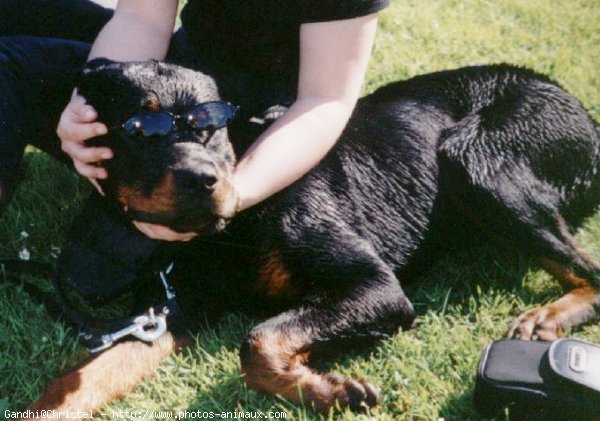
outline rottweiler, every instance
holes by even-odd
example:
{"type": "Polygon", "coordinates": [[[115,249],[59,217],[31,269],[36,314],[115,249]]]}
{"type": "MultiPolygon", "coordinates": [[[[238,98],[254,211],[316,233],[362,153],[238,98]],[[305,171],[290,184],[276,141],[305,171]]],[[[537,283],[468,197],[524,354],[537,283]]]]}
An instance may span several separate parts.
{"type": "MultiPolygon", "coordinates": [[[[320,412],[339,405],[358,410],[377,405],[379,391],[367,381],[320,372],[312,365],[318,358],[386,338],[412,326],[416,313],[402,286],[418,268],[426,265],[453,234],[469,225],[490,234],[501,247],[525,250],[563,285],[566,292],[559,300],[520,315],[509,328],[509,337],[527,340],[554,340],[568,328],[593,320],[600,305],[600,265],[574,242],[571,230],[593,213],[600,200],[600,129],[579,102],[549,78],[526,69],[504,64],[463,68],[423,75],[385,86],[360,100],[349,123],[333,150],[301,180],[263,203],[236,216],[237,196],[229,181],[238,155],[246,146],[227,134],[235,125],[235,107],[220,98],[215,80],[201,73],[162,62],[118,63],[97,59],[86,65],[79,86],[80,92],[98,111],[100,120],[111,126],[109,133],[91,142],[112,147],[116,157],[103,163],[111,176],[101,183],[107,199],[124,218],[100,227],[97,216],[85,218],[76,231],[77,247],[67,247],[63,274],[72,278],[89,276],[98,267],[109,268],[107,277],[132,276],[145,262],[137,257],[138,247],[152,249],[157,245],[137,234],[127,221],[133,219],[166,225],[178,231],[198,231],[201,252],[192,252],[195,271],[188,272],[187,283],[207,294],[210,277],[217,276],[221,285],[230,285],[224,294],[234,295],[243,290],[265,299],[273,314],[250,331],[240,348],[241,372],[249,387],[313,405],[320,412]]],[[[180,345],[179,336],[167,333],[151,344],[123,341],[53,382],[31,409],[91,409],[126,393],[180,345]]]]}

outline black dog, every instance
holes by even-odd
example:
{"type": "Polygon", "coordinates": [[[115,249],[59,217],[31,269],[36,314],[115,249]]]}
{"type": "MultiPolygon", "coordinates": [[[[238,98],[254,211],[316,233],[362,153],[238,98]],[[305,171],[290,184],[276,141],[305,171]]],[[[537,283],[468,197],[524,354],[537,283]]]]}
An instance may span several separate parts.
{"type": "MultiPolygon", "coordinates": [[[[567,328],[591,320],[600,306],[600,266],[576,245],[569,231],[594,210],[600,200],[599,179],[600,142],[598,129],[579,102],[541,74],[508,65],[465,68],[431,74],[392,84],[360,100],[349,124],[333,151],[310,173],[283,192],[230,221],[223,246],[211,254],[210,246],[196,256],[196,288],[215,273],[268,299],[280,313],[253,328],[241,346],[241,367],[246,382],[253,388],[314,404],[318,410],[327,410],[337,403],[357,409],[377,404],[377,390],[365,381],[319,373],[310,368],[311,359],[386,337],[412,325],[416,313],[401,287],[411,270],[432,257],[429,253],[466,223],[488,231],[505,248],[525,244],[539,264],[563,283],[567,293],[557,301],[519,316],[508,332],[514,338],[553,340],[567,328]]],[[[194,129],[185,121],[174,117],[172,130],[150,136],[133,132],[131,116],[161,110],[184,116],[196,104],[219,100],[214,82],[205,75],[162,63],[117,64],[101,60],[88,64],[80,86],[81,92],[99,112],[100,119],[116,127],[107,136],[94,140],[115,150],[115,158],[105,163],[111,177],[102,185],[108,196],[131,218],[167,225],[181,231],[193,230],[212,238],[234,214],[237,198],[228,181],[241,145],[231,144],[225,127],[194,129]]],[[[90,409],[126,392],[142,377],[152,373],[160,360],[176,346],[173,336],[165,335],[151,346],[138,342],[121,343],[54,382],[33,408],[90,409]],[[117,371],[127,371],[125,379],[117,371]]],[[[67,261],[87,261],[94,247],[78,248],[67,261]]],[[[73,269],[73,276],[82,277],[82,267],[73,269]]],[[[79,230],[95,229],[91,220],[79,230]]],[[[111,265],[116,271],[125,258],[111,265]]],[[[80,241],[91,241],[81,232],[80,241]]]]}

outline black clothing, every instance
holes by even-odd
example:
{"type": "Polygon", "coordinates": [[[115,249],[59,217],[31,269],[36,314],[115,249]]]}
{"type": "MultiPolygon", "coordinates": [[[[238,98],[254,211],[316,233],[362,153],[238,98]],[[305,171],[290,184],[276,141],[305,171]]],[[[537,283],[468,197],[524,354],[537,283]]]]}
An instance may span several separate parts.
{"type": "MultiPolygon", "coordinates": [[[[167,60],[203,71],[217,79],[223,99],[241,106],[240,117],[230,129],[230,136],[242,136],[250,142],[264,129],[247,123],[249,117],[260,113],[273,104],[287,104],[293,100],[297,84],[299,33],[300,24],[361,16],[384,8],[390,0],[190,0],[182,13],[183,28],[175,34],[171,43],[167,60]]],[[[76,74],[85,62],[92,42],[103,25],[111,18],[113,11],[99,6],[88,0],[0,0],[0,138],[0,199],[5,202],[16,181],[18,168],[25,144],[33,144],[66,162],[72,162],[61,150],[55,131],[62,111],[69,101],[76,74]]]]}
{"type": "Polygon", "coordinates": [[[193,51],[192,57],[196,57],[200,61],[196,67],[209,68],[219,76],[220,86],[228,90],[221,93],[239,103],[248,103],[262,109],[271,104],[263,99],[280,96],[276,102],[284,101],[296,92],[299,61],[299,33],[301,24],[351,18],[366,15],[381,10],[389,4],[389,0],[206,0],[189,0],[181,14],[181,18],[188,42],[193,51]],[[243,91],[257,93],[250,98],[240,98],[236,89],[245,84],[243,91]]]}
{"type": "Polygon", "coordinates": [[[389,0],[240,0],[189,0],[182,13],[182,20],[183,24],[201,22],[208,18],[212,19],[218,12],[228,16],[228,20],[261,21],[273,22],[277,21],[291,23],[303,23],[318,22],[345,19],[361,16],[380,11],[389,4],[389,0]]]}
{"type": "Polygon", "coordinates": [[[87,42],[93,42],[101,28],[112,15],[112,10],[100,6],[88,0],[0,0],[0,36],[13,35],[21,35],[70,39],[87,42]]]}

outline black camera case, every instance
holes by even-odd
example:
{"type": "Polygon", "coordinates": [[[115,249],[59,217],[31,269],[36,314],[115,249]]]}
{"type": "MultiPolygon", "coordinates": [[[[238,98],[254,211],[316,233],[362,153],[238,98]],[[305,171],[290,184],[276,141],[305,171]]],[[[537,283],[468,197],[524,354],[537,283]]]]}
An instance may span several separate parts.
{"type": "Polygon", "coordinates": [[[501,340],[493,342],[484,349],[478,369],[474,398],[475,407],[482,416],[491,417],[498,415],[503,408],[510,405],[520,418],[525,414],[530,414],[532,419],[537,414],[547,419],[563,419],[600,420],[600,345],[594,344],[571,338],[564,338],[553,342],[524,341],[516,340],[501,340]]]}

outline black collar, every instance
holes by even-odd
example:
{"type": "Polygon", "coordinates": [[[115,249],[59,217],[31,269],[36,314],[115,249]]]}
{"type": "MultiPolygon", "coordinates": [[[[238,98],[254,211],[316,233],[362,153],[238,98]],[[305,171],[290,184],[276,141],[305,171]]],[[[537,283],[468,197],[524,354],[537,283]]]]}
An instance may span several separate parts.
{"type": "Polygon", "coordinates": [[[158,271],[156,275],[163,287],[166,300],[156,305],[150,307],[142,314],[127,317],[112,319],[91,318],[75,309],[62,290],[60,283],[54,285],[62,304],[63,313],[79,326],[78,336],[81,343],[92,353],[100,352],[110,347],[117,341],[130,335],[145,342],[151,342],[157,339],[165,333],[169,324],[182,319],[182,313],[176,299],[175,289],[170,283],[168,277],[173,268],[173,261],[167,267],[158,271]]]}
{"type": "Polygon", "coordinates": [[[51,314],[64,319],[70,325],[78,330],[78,337],[81,343],[92,353],[100,352],[110,347],[119,340],[132,336],[142,341],[151,342],[157,339],[167,331],[183,324],[183,314],[177,302],[175,290],[169,281],[169,276],[174,266],[172,262],[156,272],[155,276],[162,286],[165,296],[165,301],[150,307],[141,314],[121,318],[109,319],[95,317],[78,310],[77,306],[70,300],[65,292],[64,287],[55,270],[50,265],[36,262],[13,260],[1,260],[0,265],[3,270],[16,273],[23,272],[31,272],[48,276],[52,281],[56,295],[49,294],[32,284],[28,284],[26,290],[35,298],[43,303],[51,314]]]}

